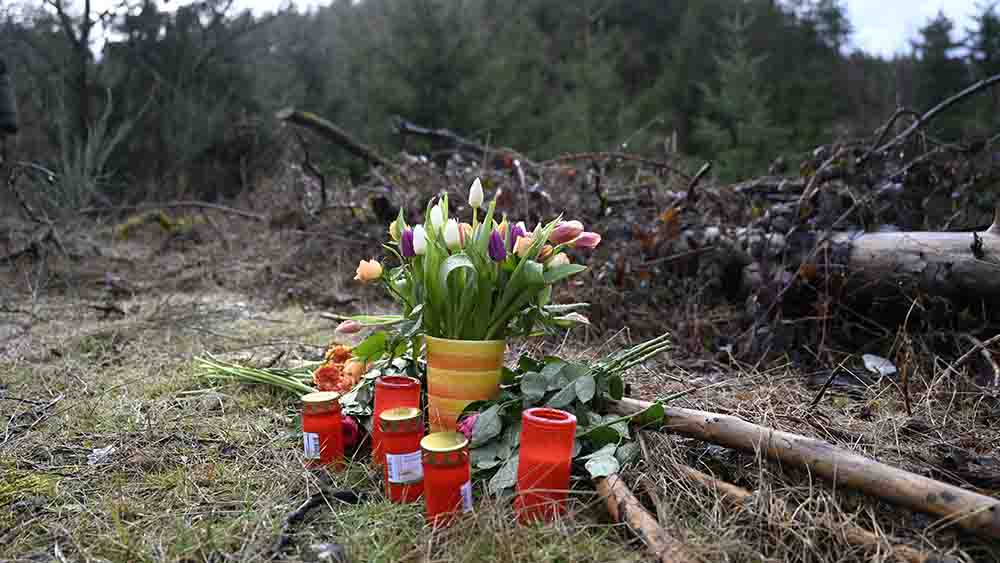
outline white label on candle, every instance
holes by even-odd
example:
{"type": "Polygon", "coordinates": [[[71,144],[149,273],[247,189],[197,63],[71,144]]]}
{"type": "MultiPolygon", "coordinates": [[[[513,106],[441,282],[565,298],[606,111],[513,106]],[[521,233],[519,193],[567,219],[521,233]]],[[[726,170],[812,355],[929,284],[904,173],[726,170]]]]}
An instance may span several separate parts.
{"type": "Polygon", "coordinates": [[[421,481],[423,477],[423,470],[420,450],[406,454],[395,454],[385,453],[388,472],[388,479],[390,483],[397,484],[407,484],[421,481]]]}
{"type": "Polygon", "coordinates": [[[466,483],[461,486],[460,490],[462,501],[462,506],[463,512],[470,512],[473,510],[473,506],[471,482],[467,481],[466,483]]]}
{"type": "Polygon", "coordinates": [[[304,432],[303,434],[304,448],[305,459],[320,459],[320,439],[318,433],[304,432]]]}

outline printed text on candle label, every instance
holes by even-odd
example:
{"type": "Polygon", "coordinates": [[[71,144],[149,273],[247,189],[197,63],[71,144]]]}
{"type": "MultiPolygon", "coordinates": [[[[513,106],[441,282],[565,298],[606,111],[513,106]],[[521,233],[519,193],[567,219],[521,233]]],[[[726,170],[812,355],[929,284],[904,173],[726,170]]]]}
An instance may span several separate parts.
{"type": "Polygon", "coordinates": [[[392,454],[386,453],[386,461],[388,469],[388,478],[390,483],[398,484],[411,483],[422,480],[423,476],[423,472],[421,456],[421,451],[404,454],[392,454]]]}
{"type": "Polygon", "coordinates": [[[320,439],[318,433],[304,432],[303,436],[304,442],[304,453],[306,459],[320,459],[320,439]]]}

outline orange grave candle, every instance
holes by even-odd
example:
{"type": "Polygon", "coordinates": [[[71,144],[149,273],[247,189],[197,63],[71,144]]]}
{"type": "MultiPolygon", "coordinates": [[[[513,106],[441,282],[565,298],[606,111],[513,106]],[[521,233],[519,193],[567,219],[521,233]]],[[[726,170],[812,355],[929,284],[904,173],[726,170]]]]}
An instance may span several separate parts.
{"type": "Polygon", "coordinates": [[[427,520],[435,526],[449,524],[459,512],[472,512],[472,500],[471,477],[468,448],[468,440],[459,432],[440,432],[427,435],[421,441],[422,456],[424,475],[424,493],[427,520]]]}
{"type": "Polygon", "coordinates": [[[314,468],[333,464],[339,469],[344,467],[344,453],[341,412],[339,401],[340,394],[335,392],[314,392],[302,396],[302,422],[304,451],[307,467],[314,468]]]}
{"type": "Polygon", "coordinates": [[[379,378],[376,382],[373,415],[372,443],[373,461],[378,465],[384,465],[385,461],[381,431],[381,426],[378,422],[381,413],[386,410],[399,407],[409,407],[420,408],[420,381],[409,376],[392,375],[379,378]]]}
{"type": "Polygon", "coordinates": [[[424,435],[424,429],[421,411],[414,407],[399,407],[383,411],[379,418],[385,460],[384,473],[387,495],[393,503],[407,503],[416,501],[423,492],[423,471],[421,449],[421,440],[424,435]]]}
{"type": "Polygon", "coordinates": [[[577,424],[576,417],[564,411],[550,408],[533,408],[523,411],[515,506],[519,522],[524,523],[539,520],[550,520],[565,510],[565,499],[569,486],[574,438],[577,424]]]}

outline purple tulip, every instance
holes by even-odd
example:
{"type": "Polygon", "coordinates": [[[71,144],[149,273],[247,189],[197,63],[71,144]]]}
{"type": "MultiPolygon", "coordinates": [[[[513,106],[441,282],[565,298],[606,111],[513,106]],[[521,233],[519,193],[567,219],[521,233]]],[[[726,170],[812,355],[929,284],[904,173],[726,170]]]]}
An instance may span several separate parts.
{"type": "Polygon", "coordinates": [[[506,257],[507,252],[502,238],[498,232],[495,230],[491,233],[488,245],[488,251],[490,258],[497,262],[502,262],[506,257]]]}
{"type": "Polygon", "coordinates": [[[516,243],[518,238],[526,236],[526,231],[522,225],[524,224],[519,222],[511,227],[510,236],[510,247],[512,250],[516,243]]]}
{"type": "Polygon", "coordinates": [[[414,247],[414,233],[412,229],[406,227],[401,237],[401,249],[403,257],[408,258],[414,257],[416,255],[414,247]]]}

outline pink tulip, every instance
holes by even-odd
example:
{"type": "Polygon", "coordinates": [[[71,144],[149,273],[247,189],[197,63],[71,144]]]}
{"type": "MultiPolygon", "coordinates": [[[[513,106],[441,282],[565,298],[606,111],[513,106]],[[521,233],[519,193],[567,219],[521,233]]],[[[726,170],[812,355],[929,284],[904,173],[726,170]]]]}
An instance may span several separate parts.
{"type": "Polygon", "coordinates": [[[346,320],[338,325],[336,332],[344,334],[353,334],[358,332],[362,330],[363,326],[362,324],[356,321],[352,320],[346,320]]]}
{"type": "Polygon", "coordinates": [[[583,224],[579,221],[573,220],[561,222],[550,234],[549,241],[556,245],[570,242],[578,237],[584,230],[583,224]]]}
{"type": "Polygon", "coordinates": [[[582,249],[592,249],[598,246],[602,239],[600,234],[593,232],[583,232],[577,237],[573,243],[574,247],[582,249]]]}
{"type": "Polygon", "coordinates": [[[467,439],[471,440],[476,421],[479,415],[477,412],[468,416],[459,421],[458,427],[458,431],[462,433],[467,439]]]}

